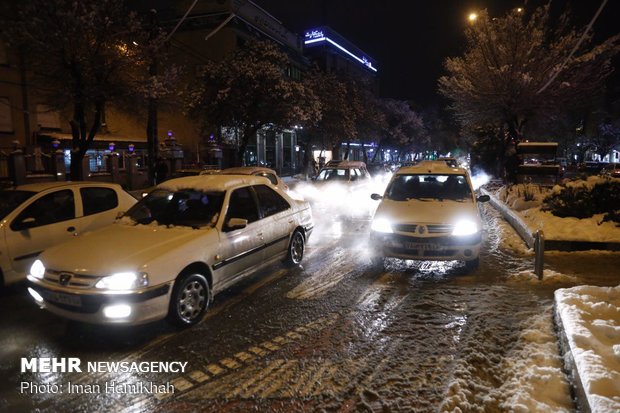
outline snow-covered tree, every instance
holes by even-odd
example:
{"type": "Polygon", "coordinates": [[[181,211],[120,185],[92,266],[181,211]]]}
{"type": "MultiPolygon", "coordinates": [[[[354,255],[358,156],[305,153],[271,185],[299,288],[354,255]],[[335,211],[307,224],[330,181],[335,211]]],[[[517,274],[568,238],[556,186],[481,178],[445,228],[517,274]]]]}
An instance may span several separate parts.
{"type": "Polygon", "coordinates": [[[619,36],[615,36],[596,46],[592,46],[592,33],[586,33],[584,39],[580,39],[585,30],[571,27],[568,14],[563,14],[553,25],[549,15],[549,4],[534,9],[530,14],[515,9],[502,17],[492,18],[484,10],[465,32],[467,41],[466,50],[462,56],[445,59],[445,68],[449,74],[439,79],[439,91],[451,101],[451,108],[463,127],[471,130],[493,124],[499,131],[497,135],[519,140],[523,134],[526,123],[551,124],[567,109],[583,103],[604,85],[605,78],[612,72],[611,58],[619,51],[618,41],[619,36]]]}
{"type": "Polygon", "coordinates": [[[288,128],[298,124],[313,123],[320,115],[320,108],[318,100],[310,88],[304,82],[287,77],[286,70],[290,63],[288,57],[274,43],[267,41],[251,40],[223,60],[209,62],[204,67],[196,82],[189,87],[186,94],[186,106],[189,113],[201,122],[205,129],[213,125],[233,128],[239,132],[238,153],[238,161],[241,165],[247,144],[260,129],[266,126],[272,126],[276,128],[288,128]]]}
{"type": "Polygon", "coordinates": [[[71,179],[83,179],[82,160],[100,129],[106,104],[113,103],[130,107],[134,98],[139,95],[140,85],[149,90],[149,93],[160,93],[145,83],[153,82],[151,78],[146,79],[148,61],[145,57],[146,48],[139,43],[145,38],[142,24],[135,14],[127,10],[123,0],[74,1],[70,0],[27,0],[10,5],[3,13],[3,35],[10,45],[24,54],[31,85],[40,100],[48,106],[58,110],[71,112],[70,122],[72,137],[71,179]]]}
{"type": "MultiPolygon", "coordinates": [[[[387,146],[391,146],[400,149],[400,153],[404,154],[410,152],[419,152],[427,148],[429,141],[424,122],[421,116],[412,110],[409,102],[391,99],[381,99],[380,106],[385,120],[384,127],[378,141],[379,148],[387,146]]],[[[377,150],[374,157],[381,151],[377,150]]]]}

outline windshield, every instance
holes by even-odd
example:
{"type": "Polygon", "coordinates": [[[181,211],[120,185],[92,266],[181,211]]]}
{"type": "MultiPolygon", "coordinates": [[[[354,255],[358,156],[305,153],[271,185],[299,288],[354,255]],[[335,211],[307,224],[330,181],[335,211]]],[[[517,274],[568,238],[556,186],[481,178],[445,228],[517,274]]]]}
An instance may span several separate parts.
{"type": "Polygon", "coordinates": [[[323,169],[317,178],[318,181],[347,181],[349,177],[348,169],[323,169]]]}
{"type": "Polygon", "coordinates": [[[424,199],[454,200],[461,201],[459,200],[471,199],[471,192],[465,175],[397,175],[391,182],[386,191],[386,198],[395,201],[407,201],[413,199],[426,200],[424,199]]]}
{"type": "Polygon", "coordinates": [[[34,195],[35,195],[35,192],[28,191],[14,190],[9,191],[0,191],[0,219],[4,219],[7,215],[25,201],[34,195]]]}
{"type": "Polygon", "coordinates": [[[188,226],[197,228],[208,225],[213,226],[217,220],[222,207],[224,192],[203,192],[195,190],[186,190],[172,191],[161,189],[155,189],[131,208],[125,215],[138,224],[150,224],[154,222],[160,225],[188,226]]]}

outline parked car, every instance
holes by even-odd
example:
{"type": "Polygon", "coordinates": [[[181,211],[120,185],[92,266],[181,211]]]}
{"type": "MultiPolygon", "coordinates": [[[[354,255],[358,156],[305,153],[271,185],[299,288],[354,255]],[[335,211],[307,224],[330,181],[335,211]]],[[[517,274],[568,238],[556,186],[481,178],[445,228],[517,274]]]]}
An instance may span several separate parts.
{"type": "Polygon", "coordinates": [[[269,168],[257,166],[248,166],[244,167],[236,167],[223,169],[220,173],[227,175],[248,175],[261,176],[267,178],[275,186],[286,191],[289,189],[288,187],[277,174],[274,170],[269,168]]]}
{"type": "Polygon", "coordinates": [[[411,260],[463,260],[468,268],[475,268],[479,263],[482,223],[476,202],[487,202],[490,198],[485,195],[476,198],[468,172],[464,169],[449,167],[444,161],[423,161],[414,166],[400,168],[390,181],[383,196],[378,194],[373,194],[372,199],[381,200],[371,224],[370,242],[375,254],[373,260],[378,263],[382,263],[385,257],[390,257],[411,260]]]}
{"type": "Polygon", "coordinates": [[[608,176],[614,178],[620,178],[620,163],[608,163],[601,171],[601,175],[603,175],[608,176]]]}
{"type": "Polygon", "coordinates": [[[302,261],[305,245],[314,228],[311,213],[307,202],[294,200],[264,177],[229,175],[211,175],[179,178],[164,182],[130,209],[123,217],[112,225],[45,251],[33,265],[28,278],[30,285],[29,292],[41,307],[65,318],[96,324],[139,324],[165,318],[179,325],[192,325],[201,320],[214,295],[263,267],[280,260],[296,266],[302,261]]]}
{"type": "Polygon", "coordinates": [[[31,265],[39,254],[53,245],[75,237],[80,234],[111,224],[121,212],[125,212],[136,203],[136,199],[122,189],[120,185],[115,184],[88,182],[50,182],[24,185],[0,191],[0,285],[7,285],[24,279],[31,265]]]}

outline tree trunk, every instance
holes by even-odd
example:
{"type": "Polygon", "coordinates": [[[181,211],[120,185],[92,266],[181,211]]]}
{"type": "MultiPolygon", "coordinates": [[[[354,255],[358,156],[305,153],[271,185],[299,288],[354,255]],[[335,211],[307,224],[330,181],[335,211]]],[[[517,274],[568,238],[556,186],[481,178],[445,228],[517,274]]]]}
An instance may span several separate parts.
{"type": "Polygon", "coordinates": [[[91,146],[94,139],[101,126],[101,118],[104,104],[98,101],[95,105],[95,112],[90,130],[87,132],[84,108],[81,103],[74,104],[74,115],[73,119],[70,123],[73,137],[72,142],[72,147],[70,172],[71,180],[84,180],[89,171],[84,171],[82,162],[87,151],[91,146]]]}

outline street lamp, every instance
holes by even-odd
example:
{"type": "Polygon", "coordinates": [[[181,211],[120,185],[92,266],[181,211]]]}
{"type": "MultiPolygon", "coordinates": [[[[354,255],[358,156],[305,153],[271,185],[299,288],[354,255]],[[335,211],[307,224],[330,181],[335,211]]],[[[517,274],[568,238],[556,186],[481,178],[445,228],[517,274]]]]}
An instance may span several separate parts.
{"type": "Polygon", "coordinates": [[[478,17],[478,14],[474,12],[473,12],[468,15],[468,19],[470,23],[474,23],[478,17]]]}

